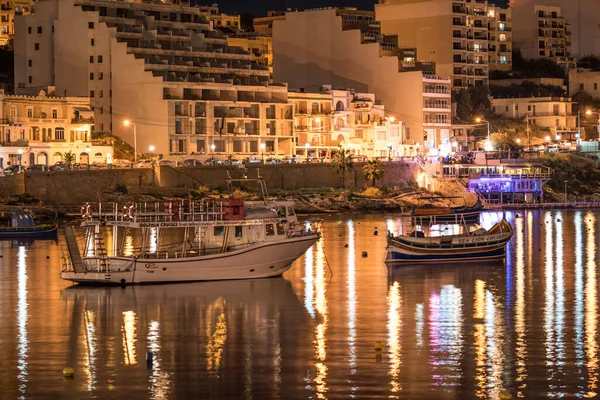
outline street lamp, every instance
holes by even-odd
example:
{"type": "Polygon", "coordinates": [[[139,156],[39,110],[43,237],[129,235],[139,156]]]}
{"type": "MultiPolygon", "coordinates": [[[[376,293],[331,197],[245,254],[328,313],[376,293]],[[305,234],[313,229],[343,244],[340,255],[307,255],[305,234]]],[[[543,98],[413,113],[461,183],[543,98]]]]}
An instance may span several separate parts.
{"type": "Polygon", "coordinates": [[[309,152],[308,154],[309,149],[309,145],[310,146],[308,142],[306,142],[305,145],[306,161],[307,165],[308,164],[309,152]]]}
{"type": "Polygon", "coordinates": [[[126,120],[123,121],[124,126],[128,126],[127,127],[131,125],[133,127],[134,143],[134,163],[137,164],[137,141],[136,128],[136,124],[131,121],[126,119],[126,120]]]}
{"type": "Polygon", "coordinates": [[[545,139],[546,142],[549,143],[551,139],[550,136],[546,136],[545,139]]]}
{"type": "Polygon", "coordinates": [[[600,113],[598,112],[594,112],[590,109],[587,109],[585,113],[587,115],[585,116],[590,116],[593,114],[597,114],[598,116],[598,124],[597,129],[599,136],[599,141],[600,139],[600,113]]]}
{"type": "Polygon", "coordinates": [[[213,156],[216,148],[216,147],[214,143],[213,142],[210,147],[213,154],[213,156]]]}
{"type": "Polygon", "coordinates": [[[19,166],[22,166],[22,155],[24,151],[23,149],[18,149],[18,152],[19,166]]]}
{"type": "Polygon", "coordinates": [[[520,144],[521,143],[521,139],[519,138],[517,138],[516,141],[517,144],[520,144]]]}
{"type": "Polygon", "coordinates": [[[490,128],[489,121],[483,119],[479,117],[477,117],[476,120],[477,123],[480,124],[486,123],[487,127],[487,140],[489,143],[490,139],[490,128]]]}
{"type": "Polygon", "coordinates": [[[262,162],[264,165],[264,157],[265,145],[266,144],[262,143],[261,142],[260,147],[262,155],[262,162]]]}
{"type": "Polygon", "coordinates": [[[87,154],[87,168],[89,171],[90,167],[90,154],[91,150],[90,147],[86,147],[85,151],[87,154]]]}
{"type": "Polygon", "coordinates": [[[388,152],[388,161],[392,161],[391,160],[392,144],[390,143],[387,144],[388,152]]]}
{"type": "Polygon", "coordinates": [[[154,156],[155,147],[154,145],[150,145],[149,147],[150,157],[153,158],[154,156]]]}

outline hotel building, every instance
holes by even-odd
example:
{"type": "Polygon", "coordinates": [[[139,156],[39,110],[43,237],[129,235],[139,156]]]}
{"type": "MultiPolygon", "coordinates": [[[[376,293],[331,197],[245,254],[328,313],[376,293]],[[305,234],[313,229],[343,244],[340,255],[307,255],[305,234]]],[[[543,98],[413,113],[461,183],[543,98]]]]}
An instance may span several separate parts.
{"type": "Polygon", "coordinates": [[[0,47],[10,46],[14,35],[14,19],[16,15],[27,15],[33,12],[33,7],[34,3],[33,0],[7,0],[0,2],[0,47]]]}
{"type": "Polygon", "coordinates": [[[217,33],[203,10],[183,4],[169,4],[161,1],[125,2],[98,0],[49,0],[36,3],[36,15],[17,17],[15,21],[15,87],[19,90],[30,87],[54,85],[59,93],[65,93],[69,96],[89,96],[95,114],[97,131],[112,132],[132,144],[137,141],[138,151],[145,152],[152,145],[157,153],[173,159],[214,152],[243,156],[258,153],[263,143],[270,154],[294,154],[292,105],[288,103],[287,86],[270,83],[268,66],[258,65],[251,54],[238,47],[229,46],[226,38],[217,33]],[[128,119],[134,124],[123,125],[128,119]]]}
{"type": "Polygon", "coordinates": [[[512,10],[488,5],[488,33],[489,37],[488,52],[489,70],[495,70],[508,71],[512,70],[512,10]]]}

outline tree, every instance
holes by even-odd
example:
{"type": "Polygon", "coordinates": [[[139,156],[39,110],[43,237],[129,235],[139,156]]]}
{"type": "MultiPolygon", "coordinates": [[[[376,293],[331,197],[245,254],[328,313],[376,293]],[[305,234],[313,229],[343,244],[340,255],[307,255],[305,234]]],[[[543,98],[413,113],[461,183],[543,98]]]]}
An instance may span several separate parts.
{"type": "Polygon", "coordinates": [[[377,180],[383,179],[384,174],[384,170],[379,159],[369,160],[362,168],[364,174],[367,179],[372,181],[372,186],[375,186],[377,180]]]}
{"type": "Polygon", "coordinates": [[[346,171],[351,170],[354,164],[350,150],[346,150],[341,148],[334,151],[332,155],[332,160],[331,165],[334,171],[338,174],[341,172],[341,186],[345,188],[345,181],[344,179],[346,171]]]}
{"type": "Polygon", "coordinates": [[[67,169],[70,169],[73,162],[74,160],[75,162],[75,154],[71,153],[73,152],[69,150],[70,151],[65,152],[63,155],[64,160],[67,165],[67,169]]]}

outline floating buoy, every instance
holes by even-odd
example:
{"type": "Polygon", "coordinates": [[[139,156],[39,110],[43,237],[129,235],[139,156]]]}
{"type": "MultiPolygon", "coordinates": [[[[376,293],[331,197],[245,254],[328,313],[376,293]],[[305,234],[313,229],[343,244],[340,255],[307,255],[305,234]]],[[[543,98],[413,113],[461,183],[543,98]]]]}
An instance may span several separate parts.
{"type": "Polygon", "coordinates": [[[49,259],[51,257],[47,256],[46,255],[46,259],[49,259]]]}
{"type": "Polygon", "coordinates": [[[499,399],[504,400],[511,399],[512,397],[512,396],[508,391],[504,390],[499,393],[499,399]]]}
{"type": "Polygon", "coordinates": [[[66,378],[73,378],[75,373],[74,369],[70,367],[65,367],[63,370],[63,376],[66,378]]]}
{"type": "Polygon", "coordinates": [[[347,248],[350,246],[347,244],[345,244],[344,247],[347,248]]]}
{"type": "Polygon", "coordinates": [[[375,344],[375,351],[381,351],[383,347],[381,341],[377,341],[375,344]]]}
{"type": "Polygon", "coordinates": [[[557,219],[557,222],[561,222],[561,219],[557,219]]]}
{"type": "Polygon", "coordinates": [[[365,251],[362,252],[362,257],[367,257],[368,255],[369,254],[365,251]]]}
{"type": "Polygon", "coordinates": [[[377,236],[378,235],[378,231],[376,229],[373,234],[373,235],[377,236]]]}

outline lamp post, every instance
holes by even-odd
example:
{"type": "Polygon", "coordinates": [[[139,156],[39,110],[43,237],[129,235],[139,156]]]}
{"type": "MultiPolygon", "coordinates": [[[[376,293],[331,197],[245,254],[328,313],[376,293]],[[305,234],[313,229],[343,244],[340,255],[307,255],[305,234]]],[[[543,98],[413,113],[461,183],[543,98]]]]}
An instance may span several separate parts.
{"type": "Polygon", "coordinates": [[[154,156],[155,147],[154,145],[150,145],[149,147],[150,157],[153,158],[154,156]]]}
{"type": "Polygon", "coordinates": [[[260,147],[262,155],[262,162],[264,165],[264,157],[265,145],[266,144],[262,143],[261,142],[260,147]]]}
{"type": "Polygon", "coordinates": [[[490,139],[490,128],[489,121],[483,119],[479,117],[477,117],[476,120],[477,123],[480,124],[486,123],[487,127],[487,140],[489,143],[490,139]]]}
{"type": "Polygon", "coordinates": [[[210,149],[211,147],[211,151],[213,154],[214,157],[214,154],[216,147],[214,143],[212,145],[211,143],[210,149]]]}
{"type": "Polygon", "coordinates": [[[86,147],[85,151],[87,154],[87,169],[90,170],[90,155],[91,149],[88,147],[86,147]]]}
{"type": "Polygon", "coordinates": [[[597,131],[599,136],[599,141],[600,139],[600,112],[592,112],[591,109],[587,109],[585,113],[587,116],[591,116],[592,114],[596,114],[598,115],[598,119],[597,123],[598,123],[597,127],[597,131]]]}
{"type": "Polygon", "coordinates": [[[23,149],[18,149],[18,155],[19,165],[21,168],[22,164],[22,155],[24,151],[23,149]]]}
{"type": "Polygon", "coordinates": [[[392,144],[390,143],[387,144],[388,152],[388,161],[392,161],[391,160],[392,144]]]}
{"type": "Polygon", "coordinates": [[[566,179],[564,182],[565,187],[564,185],[564,193],[565,203],[567,203],[567,186],[568,182],[566,179]]]}
{"type": "Polygon", "coordinates": [[[309,145],[310,146],[308,142],[306,142],[305,145],[306,161],[307,165],[308,164],[309,152],[308,153],[309,149],[309,145]]]}
{"type": "Polygon", "coordinates": [[[134,163],[137,164],[137,141],[136,128],[136,124],[129,120],[124,120],[123,123],[126,126],[130,126],[131,124],[133,128],[134,144],[134,163]]]}

